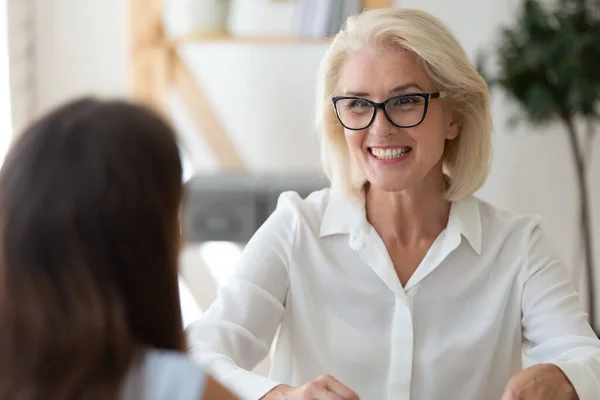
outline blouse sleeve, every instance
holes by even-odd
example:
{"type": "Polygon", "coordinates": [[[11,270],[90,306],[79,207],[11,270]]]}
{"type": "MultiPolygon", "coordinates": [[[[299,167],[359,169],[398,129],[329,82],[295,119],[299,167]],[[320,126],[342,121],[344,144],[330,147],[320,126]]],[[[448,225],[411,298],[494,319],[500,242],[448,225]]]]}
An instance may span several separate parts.
{"type": "Polygon", "coordinates": [[[290,254],[294,241],[298,221],[297,212],[288,198],[292,196],[300,197],[294,193],[287,193],[280,197],[277,208],[246,245],[233,274],[219,289],[217,298],[203,316],[188,327],[188,338],[192,357],[207,368],[215,378],[221,382],[243,399],[259,399],[280,383],[250,372],[257,365],[268,355],[272,341],[283,317],[285,309],[285,301],[289,287],[288,268],[290,254]]]}
{"type": "Polygon", "coordinates": [[[551,363],[557,365],[570,380],[581,400],[593,400],[600,399],[600,341],[588,323],[587,316],[580,305],[578,295],[571,281],[565,265],[555,256],[552,247],[537,225],[532,231],[527,247],[526,273],[522,299],[522,323],[525,354],[536,363],[551,363]]]}

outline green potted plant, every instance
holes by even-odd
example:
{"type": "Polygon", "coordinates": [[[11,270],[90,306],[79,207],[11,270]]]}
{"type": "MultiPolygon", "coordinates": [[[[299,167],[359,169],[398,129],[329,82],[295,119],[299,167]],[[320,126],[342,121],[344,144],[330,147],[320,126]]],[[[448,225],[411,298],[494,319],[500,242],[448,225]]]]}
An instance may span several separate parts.
{"type": "Polygon", "coordinates": [[[569,148],[577,176],[579,204],[579,221],[587,280],[588,304],[591,325],[596,328],[595,319],[596,299],[594,287],[595,267],[593,256],[588,173],[591,145],[596,127],[600,122],[600,0],[556,0],[552,7],[545,7],[536,0],[525,0],[514,25],[502,28],[499,43],[493,55],[499,69],[493,77],[483,71],[484,55],[480,54],[478,64],[490,87],[500,87],[512,99],[517,102],[524,118],[535,124],[542,125],[553,123],[562,125],[569,141],[569,148]]]}

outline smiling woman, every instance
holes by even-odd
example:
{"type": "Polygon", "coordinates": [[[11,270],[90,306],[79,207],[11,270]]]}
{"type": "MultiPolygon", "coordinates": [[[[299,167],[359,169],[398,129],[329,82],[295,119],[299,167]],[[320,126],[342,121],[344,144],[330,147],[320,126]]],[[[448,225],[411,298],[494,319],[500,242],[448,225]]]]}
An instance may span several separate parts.
{"type": "Polygon", "coordinates": [[[232,275],[222,287],[214,304],[189,330],[191,349],[198,362],[206,363],[244,399],[324,400],[329,399],[499,399],[503,397],[531,400],[599,399],[600,387],[600,343],[589,326],[566,269],[549,245],[536,217],[514,215],[478,199],[473,193],[485,182],[489,167],[492,124],[487,86],[452,33],[440,21],[423,11],[406,9],[371,10],[350,19],[333,41],[323,60],[317,95],[317,118],[324,168],[333,186],[302,198],[295,192],[282,194],[276,210],[247,244],[232,275]],[[269,353],[276,334],[270,380],[248,372],[269,353]],[[522,372],[522,349],[536,365],[522,372]]]}
{"type": "MultiPolygon", "coordinates": [[[[401,191],[419,182],[429,186],[444,187],[443,174],[444,152],[447,147],[446,142],[457,138],[461,126],[457,116],[440,102],[429,101],[441,97],[436,84],[423,69],[415,54],[400,49],[382,49],[375,47],[357,51],[346,58],[341,70],[339,87],[342,93],[350,94],[354,97],[333,97],[339,121],[346,131],[347,148],[356,162],[351,164],[366,177],[358,185],[358,191],[367,180],[374,189],[379,188],[388,191],[401,191]]],[[[334,130],[327,130],[329,135],[339,135],[339,127],[334,130]]]]}

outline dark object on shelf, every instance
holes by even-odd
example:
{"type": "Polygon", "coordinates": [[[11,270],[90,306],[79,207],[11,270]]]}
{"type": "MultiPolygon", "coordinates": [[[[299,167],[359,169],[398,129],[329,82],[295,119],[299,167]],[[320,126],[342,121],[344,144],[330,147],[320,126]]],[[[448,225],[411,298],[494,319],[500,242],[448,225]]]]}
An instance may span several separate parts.
{"type": "Polygon", "coordinates": [[[223,173],[211,175],[196,175],[186,185],[186,195],[183,211],[183,220],[186,243],[193,243],[211,241],[228,241],[242,243],[247,242],[256,231],[276,208],[278,197],[283,192],[292,190],[297,192],[303,198],[307,196],[312,192],[329,186],[329,182],[317,173],[310,174],[264,175],[223,173]]]}

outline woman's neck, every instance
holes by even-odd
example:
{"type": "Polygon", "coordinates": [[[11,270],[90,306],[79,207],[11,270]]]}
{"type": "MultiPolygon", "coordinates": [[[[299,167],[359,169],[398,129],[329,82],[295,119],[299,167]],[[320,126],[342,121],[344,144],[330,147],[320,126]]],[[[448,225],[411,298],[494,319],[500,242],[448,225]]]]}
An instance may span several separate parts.
{"type": "Polygon", "coordinates": [[[410,246],[425,240],[435,239],[447,225],[450,209],[450,202],[445,199],[446,183],[442,174],[427,177],[422,181],[405,190],[397,192],[386,192],[369,184],[365,189],[366,210],[367,218],[370,223],[384,239],[392,240],[405,246],[410,246]]]}

